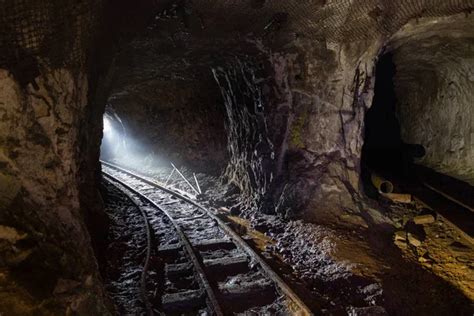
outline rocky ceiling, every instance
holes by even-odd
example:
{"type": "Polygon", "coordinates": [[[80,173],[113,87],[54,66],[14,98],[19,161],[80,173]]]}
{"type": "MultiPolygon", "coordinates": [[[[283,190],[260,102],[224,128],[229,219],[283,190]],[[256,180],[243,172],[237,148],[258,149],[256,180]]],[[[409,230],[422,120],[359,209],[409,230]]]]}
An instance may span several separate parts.
{"type": "Polygon", "coordinates": [[[82,64],[85,60],[84,47],[95,49],[106,41],[109,46],[114,44],[105,38],[119,32],[121,37],[130,38],[143,26],[153,27],[182,47],[190,38],[194,38],[194,43],[211,38],[219,38],[237,40],[249,35],[279,46],[291,43],[295,38],[306,37],[312,40],[332,42],[351,42],[389,36],[410,20],[426,17],[440,17],[464,12],[468,14],[473,6],[472,1],[456,0],[443,1],[437,0],[384,1],[378,0],[363,1],[337,0],[308,0],[295,2],[282,0],[209,1],[205,0],[142,0],[134,2],[133,7],[125,1],[84,1],[79,5],[71,1],[58,3],[35,0],[21,1],[3,0],[0,15],[0,49],[3,53],[0,57],[0,65],[34,65],[30,57],[37,58],[54,66],[82,64]],[[72,34],[76,34],[74,42],[69,41],[72,34]],[[105,30],[104,34],[96,34],[98,29],[105,30]]]}
{"type": "MultiPolygon", "coordinates": [[[[159,9],[164,8],[166,12],[170,12],[170,8],[178,8],[185,23],[190,26],[194,24],[196,28],[204,31],[209,34],[228,33],[234,31],[238,31],[243,34],[266,35],[276,30],[282,30],[297,36],[305,36],[333,41],[354,41],[368,39],[378,34],[390,35],[412,18],[435,17],[453,14],[464,11],[469,12],[473,5],[466,1],[452,0],[448,1],[426,0],[404,1],[380,1],[376,0],[364,1],[337,0],[310,0],[294,2],[288,1],[247,0],[238,2],[229,0],[222,1],[197,0],[193,1],[171,1],[157,2],[159,9]]],[[[167,16],[160,13],[159,18],[167,16]]]]}
{"type": "Polygon", "coordinates": [[[164,77],[183,72],[191,66],[218,64],[220,56],[246,52],[249,48],[249,42],[259,41],[275,49],[290,48],[296,39],[303,38],[313,41],[322,41],[328,43],[349,43],[363,40],[369,42],[379,37],[388,38],[410,20],[431,17],[435,18],[464,12],[468,15],[474,4],[469,1],[455,0],[446,1],[430,0],[419,0],[398,2],[373,0],[356,2],[348,0],[329,1],[331,0],[283,1],[249,0],[243,1],[166,0],[162,1],[142,1],[145,9],[132,13],[134,24],[139,20],[149,28],[147,32],[140,32],[139,37],[127,49],[142,53],[141,65],[135,64],[137,72],[154,71],[164,77]],[[169,70],[150,67],[150,62],[154,65],[174,65],[169,70]]]}

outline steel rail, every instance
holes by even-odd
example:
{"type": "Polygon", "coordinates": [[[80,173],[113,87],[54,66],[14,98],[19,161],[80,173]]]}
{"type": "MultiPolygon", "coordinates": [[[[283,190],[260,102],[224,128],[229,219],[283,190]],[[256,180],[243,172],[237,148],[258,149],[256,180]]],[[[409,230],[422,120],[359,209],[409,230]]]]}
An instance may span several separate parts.
{"type": "Polygon", "coordinates": [[[472,208],[452,197],[448,194],[430,185],[425,182],[422,182],[423,186],[428,189],[432,194],[440,196],[448,201],[452,204],[457,206],[457,210],[461,212],[456,216],[461,216],[461,219],[451,217],[454,215],[448,213],[444,210],[437,207],[422,197],[415,195],[417,199],[425,204],[436,212],[438,216],[442,217],[448,225],[456,231],[467,241],[472,245],[474,245],[473,230],[473,225],[467,226],[464,224],[468,223],[472,223],[472,208]],[[464,213],[460,210],[465,209],[464,213]]]}
{"type": "MultiPolygon", "coordinates": [[[[188,239],[180,227],[168,212],[162,208],[157,204],[149,198],[143,194],[122,181],[116,177],[104,171],[102,171],[103,174],[117,182],[128,190],[132,192],[163,213],[170,221],[173,225],[177,233],[178,234],[185,249],[192,261],[194,267],[199,277],[199,282],[206,292],[209,300],[211,309],[214,311],[215,315],[220,316],[224,315],[213,290],[208,281],[204,271],[204,268],[198,259],[196,253],[188,239]]],[[[148,216],[145,214],[147,222],[148,216]]]]}
{"type": "MultiPolygon", "coordinates": [[[[419,189],[413,190],[408,185],[408,193],[415,199],[421,202],[436,213],[441,218],[453,229],[463,237],[468,242],[474,245],[474,225],[472,225],[472,212],[474,212],[473,207],[464,202],[432,184],[418,173],[419,179],[419,189]],[[439,202],[433,202],[433,198],[439,199],[440,198],[456,207],[456,211],[455,212],[444,204],[443,206],[438,205],[439,202]]],[[[384,180],[391,183],[395,179],[386,178],[387,180],[379,177],[379,182],[384,180]]],[[[398,185],[403,184],[398,178],[398,185]]],[[[377,187],[376,183],[373,184],[377,187]]]]}
{"type": "Polygon", "coordinates": [[[286,295],[300,310],[298,315],[314,315],[310,309],[286,283],[266,262],[258,253],[254,250],[234,231],[220,218],[199,203],[180,193],[168,188],[157,182],[152,181],[114,164],[107,162],[101,160],[101,163],[114,169],[118,170],[138,179],[143,182],[170,194],[187,202],[197,207],[205,212],[210,217],[216,221],[221,229],[230,236],[237,245],[261,266],[263,270],[271,280],[275,283],[282,293],[286,295]]]}
{"type": "Polygon", "coordinates": [[[453,197],[449,194],[433,186],[425,181],[422,182],[425,187],[439,194],[462,207],[463,207],[471,211],[472,212],[474,212],[474,208],[461,201],[460,200],[453,197]]]}
{"type": "Polygon", "coordinates": [[[144,220],[146,229],[147,241],[147,248],[144,266],[140,278],[140,287],[141,291],[142,299],[145,305],[146,311],[147,316],[152,316],[153,312],[151,306],[151,304],[148,299],[146,288],[146,277],[149,267],[151,252],[152,243],[151,239],[151,230],[149,222],[147,218],[147,215],[145,211],[133,198],[112,181],[116,181],[123,185],[123,184],[118,181],[113,177],[105,173],[104,173],[106,181],[107,181],[115,187],[120,191],[124,193],[127,197],[139,210],[144,220]]]}

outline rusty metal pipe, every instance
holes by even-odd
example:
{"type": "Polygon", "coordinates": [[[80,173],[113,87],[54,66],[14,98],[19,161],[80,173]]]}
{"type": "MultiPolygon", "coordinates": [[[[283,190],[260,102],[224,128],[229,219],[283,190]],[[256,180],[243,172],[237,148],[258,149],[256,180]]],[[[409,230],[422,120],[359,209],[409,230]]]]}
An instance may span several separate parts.
{"type": "Polygon", "coordinates": [[[394,188],[393,184],[389,181],[379,175],[375,173],[371,173],[371,180],[373,184],[377,189],[379,193],[383,194],[392,193],[394,188]]]}

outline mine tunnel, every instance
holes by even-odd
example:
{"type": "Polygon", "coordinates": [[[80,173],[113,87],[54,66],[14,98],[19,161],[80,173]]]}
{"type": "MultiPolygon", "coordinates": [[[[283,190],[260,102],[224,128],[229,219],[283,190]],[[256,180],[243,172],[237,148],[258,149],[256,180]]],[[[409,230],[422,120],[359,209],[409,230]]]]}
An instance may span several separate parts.
{"type": "Polygon", "coordinates": [[[474,26],[471,0],[350,1],[346,0],[321,1],[87,0],[2,0],[0,10],[0,315],[473,315],[474,309],[474,26]]]}
{"type": "MultiPolygon", "coordinates": [[[[394,190],[389,181],[382,182],[380,187],[375,187],[371,177],[375,174],[407,181],[415,181],[415,162],[416,158],[423,158],[426,154],[426,150],[422,144],[409,144],[404,141],[401,134],[401,123],[399,114],[402,101],[402,96],[397,97],[395,89],[396,72],[397,68],[393,60],[393,53],[388,53],[381,56],[376,65],[374,96],[371,107],[367,112],[365,118],[365,124],[364,143],[361,158],[361,165],[365,190],[368,195],[377,195],[378,189],[386,194],[394,190]]],[[[402,122],[408,124],[412,122],[402,122]]]]}

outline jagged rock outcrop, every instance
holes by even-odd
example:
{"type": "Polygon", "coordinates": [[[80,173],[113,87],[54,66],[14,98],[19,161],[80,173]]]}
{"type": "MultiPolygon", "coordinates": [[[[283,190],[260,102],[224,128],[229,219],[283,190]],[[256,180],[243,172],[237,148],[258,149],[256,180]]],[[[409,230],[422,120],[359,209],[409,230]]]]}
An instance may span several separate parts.
{"type": "Polygon", "coordinates": [[[105,313],[105,298],[99,281],[89,236],[84,220],[84,213],[80,207],[80,185],[79,176],[81,159],[78,150],[82,136],[80,127],[87,107],[88,80],[84,74],[73,74],[65,69],[49,70],[43,69],[45,74],[35,79],[38,90],[31,85],[23,88],[8,71],[2,70],[0,74],[0,100],[2,116],[0,123],[1,162],[0,205],[0,223],[5,226],[5,231],[12,231],[23,237],[10,240],[0,237],[6,248],[1,257],[2,287],[8,290],[0,292],[1,311],[10,314],[25,314],[49,311],[56,314],[66,310],[73,312],[105,313]],[[59,285],[65,282],[75,284],[65,289],[59,285]]]}
{"type": "Polygon", "coordinates": [[[262,89],[264,79],[261,71],[254,63],[237,59],[226,66],[213,69],[214,77],[222,92],[222,101],[226,111],[226,123],[227,147],[229,154],[229,160],[223,175],[225,182],[235,185],[247,199],[241,208],[250,207],[256,207],[268,212],[268,205],[262,205],[268,194],[274,179],[275,157],[274,146],[268,134],[265,102],[262,89]]]}
{"type": "Polygon", "coordinates": [[[80,3],[43,1],[16,2],[8,1],[0,14],[0,24],[3,30],[0,36],[0,246],[0,314],[11,315],[42,314],[109,314],[109,306],[101,283],[86,221],[98,215],[89,205],[97,205],[97,190],[95,183],[103,107],[95,107],[91,99],[94,81],[87,68],[89,46],[92,42],[100,6],[98,1],[85,1],[80,3]],[[55,14],[64,9],[63,21],[55,14]]]}
{"type": "Polygon", "coordinates": [[[280,144],[280,179],[285,179],[280,198],[276,197],[278,212],[289,215],[303,216],[306,220],[324,222],[362,222],[354,197],[359,190],[360,152],[363,143],[362,136],[364,114],[371,101],[373,78],[373,59],[376,53],[376,45],[360,51],[350,50],[350,46],[318,44],[312,43],[304,39],[295,41],[290,53],[278,52],[271,55],[270,60],[275,74],[278,96],[275,108],[286,111],[274,118],[286,117],[287,121],[281,125],[283,138],[280,144]]]}
{"type": "MultiPolygon", "coordinates": [[[[430,58],[430,52],[420,48],[415,52],[409,50],[404,54],[400,43],[415,42],[419,39],[432,37],[434,33],[426,25],[438,24],[436,32],[444,34],[449,38],[434,38],[435,42],[449,50],[449,42],[458,40],[459,34],[450,30],[468,30],[473,17],[459,14],[446,19],[426,18],[412,22],[392,36],[378,37],[363,44],[315,42],[304,37],[296,37],[282,49],[276,49],[261,43],[256,44],[267,57],[268,75],[273,80],[266,80],[268,94],[265,96],[266,122],[275,153],[275,167],[271,169],[273,182],[267,185],[272,190],[266,190],[279,214],[302,217],[307,220],[322,223],[365,227],[373,219],[365,212],[361,202],[362,195],[360,162],[364,133],[364,115],[373,103],[376,62],[381,54],[393,51],[396,57],[406,61],[399,65],[399,76],[409,76],[416,73],[420,74],[427,67],[416,59],[430,58]]],[[[411,81],[396,77],[405,89],[400,93],[401,111],[407,114],[400,118],[405,142],[426,143],[429,139],[420,139],[447,115],[452,112],[450,124],[438,127],[442,130],[450,129],[445,135],[456,135],[450,138],[436,137],[427,156],[422,162],[434,167],[438,164],[440,171],[457,170],[465,175],[471,170],[469,139],[471,115],[466,102],[460,100],[455,106],[448,109],[440,104],[433,113],[420,109],[419,116],[413,116],[409,106],[404,107],[404,93],[408,94],[411,81]],[[420,122],[424,127],[414,129],[420,122]],[[451,155],[444,154],[451,149],[451,155]]],[[[457,55],[438,69],[456,68],[455,72],[465,73],[464,65],[468,65],[466,51],[457,49],[457,55]],[[462,67],[454,67],[454,62],[460,62],[462,67]]],[[[439,92],[419,89],[424,96],[442,95],[446,88],[455,91],[447,86],[449,79],[438,74],[447,82],[439,92]]],[[[432,62],[440,58],[440,66],[446,58],[437,53],[432,62]]],[[[463,76],[465,84],[469,85],[469,74],[463,76]]],[[[459,98],[469,97],[458,93],[459,98]]]]}

